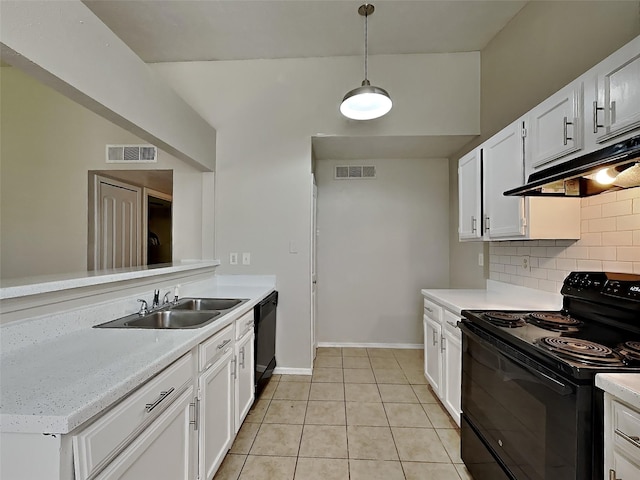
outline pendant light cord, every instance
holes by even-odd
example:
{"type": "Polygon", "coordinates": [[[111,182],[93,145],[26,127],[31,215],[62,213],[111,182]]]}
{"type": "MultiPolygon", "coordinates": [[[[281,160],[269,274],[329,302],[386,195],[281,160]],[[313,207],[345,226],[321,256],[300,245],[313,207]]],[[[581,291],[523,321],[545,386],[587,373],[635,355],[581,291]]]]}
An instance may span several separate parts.
{"type": "Polygon", "coordinates": [[[364,65],[365,81],[369,80],[368,79],[368,14],[365,9],[365,54],[364,65]]]}

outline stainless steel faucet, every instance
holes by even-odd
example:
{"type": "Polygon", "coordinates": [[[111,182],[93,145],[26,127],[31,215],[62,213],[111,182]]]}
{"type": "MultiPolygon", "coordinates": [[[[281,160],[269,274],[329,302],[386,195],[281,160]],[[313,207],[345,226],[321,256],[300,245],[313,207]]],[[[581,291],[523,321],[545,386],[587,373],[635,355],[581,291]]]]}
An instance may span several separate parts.
{"type": "Polygon", "coordinates": [[[159,299],[160,291],[161,290],[157,289],[155,290],[154,291],[154,295],[152,305],[152,309],[154,309],[158,308],[160,304],[159,299]]]}
{"type": "Polygon", "coordinates": [[[171,291],[167,291],[164,296],[163,298],[163,302],[162,304],[163,306],[171,303],[170,298],[171,291]]]}
{"type": "Polygon", "coordinates": [[[141,306],[139,312],[137,313],[141,316],[147,315],[149,312],[148,306],[146,301],[143,299],[139,299],[136,301],[141,302],[141,306]]]}

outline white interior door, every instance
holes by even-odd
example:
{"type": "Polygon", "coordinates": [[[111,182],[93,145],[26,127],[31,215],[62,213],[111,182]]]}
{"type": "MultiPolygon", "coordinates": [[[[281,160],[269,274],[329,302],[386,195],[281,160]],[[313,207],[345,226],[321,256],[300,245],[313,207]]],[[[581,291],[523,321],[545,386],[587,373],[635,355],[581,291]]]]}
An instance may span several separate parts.
{"type": "Polygon", "coordinates": [[[317,243],[317,186],[315,180],[315,176],[312,176],[313,182],[312,211],[311,251],[311,320],[312,352],[312,359],[315,360],[317,349],[316,319],[317,317],[317,273],[316,275],[317,257],[316,251],[317,243]]]}
{"type": "Polygon", "coordinates": [[[94,234],[94,269],[107,269],[136,266],[141,265],[142,258],[141,253],[142,248],[141,233],[142,228],[141,211],[141,189],[137,187],[103,177],[97,176],[95,182],[93,226],[94,234]]]}

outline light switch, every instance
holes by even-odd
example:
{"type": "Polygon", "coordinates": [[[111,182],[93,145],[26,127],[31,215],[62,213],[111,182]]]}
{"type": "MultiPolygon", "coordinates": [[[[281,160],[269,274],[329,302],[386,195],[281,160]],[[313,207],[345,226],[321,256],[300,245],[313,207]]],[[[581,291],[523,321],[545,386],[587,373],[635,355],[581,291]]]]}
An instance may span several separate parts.
{"type": "Polygon", "coordinates": [[[245,265],[250,265],[250,253],[248,252],[246,252],[242,254],[242,264],[245,265]]]}
{"type": "Polygon", "coordinates": [[[297,245],[295,241],[290,241],[289,244],[289,253],[292,254],[297,254],[298,252],[297,245]]]}
{"type": "Polygon", "coordinates": [[[230,264],[233,265],[237,265],[238,263],[238,253],[234,252],[230,253],[230,264]]]}

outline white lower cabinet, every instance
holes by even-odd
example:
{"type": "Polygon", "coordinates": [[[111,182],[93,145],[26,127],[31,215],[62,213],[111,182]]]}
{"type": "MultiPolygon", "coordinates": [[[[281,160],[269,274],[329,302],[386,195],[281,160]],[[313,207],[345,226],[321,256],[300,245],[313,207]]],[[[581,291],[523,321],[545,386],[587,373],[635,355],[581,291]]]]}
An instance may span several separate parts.
{"type": "Polygon", "coordinates": [[[436,394],[441,391],[442,379],[442,366],[441,349],[442,327],[439,323],[426,316],[424,317],[425,327],[425,375],[427,380],[436,394]]]}
{"type": "Polygon", "coordinates": [[[461,396],[461,333],[457,325],[459,317],[441,306],[425,298],[424,303],[425,312],[423,317],[425,350],[425,377],[435,393],[456,423],[460,426],[461,396]]]}
{"type": "Polygon", "coordinates": [[[605,459],[604,480],[634,480],[640,478],[640,411],[621,401],[609,393],[605,393],[605,412],[604,453],[605,459]]]}
{"type": "Polygon", "coordinates": [[[179,480],[190,480],[194,478],[193,467],[193,452],[194,440],[193,429],[191,425],[191,415],[194,390],[192,385],[176,400],[119,455],[97,476],[95,480],[137,480],[149,478],[163,478],[179,480]]]}
{"type": "Polygon", "coordinates": [[[252,310],[222,328],[100,414],[70,432],[61,435],[34,433],[1,433],[0,477],[4,480],[32,480],[36,478],[56,480],[135,480],[158,479],[183,480],[212,480],[235,438],[255,399],[254,314],[252,310]]]}
{"type": "Polygon", "coordinates": [[[236,371],[235,392],[235,433],[239,430],[255,399],[255,390],[254,379],[255,373],[254,364],[254,340],[253,321],[250,328],[245,334],[236,344],[236,371]]]}
{"type": "Polygon", "coordinates": [[[445,309],[444,313],[443,344],[443,369],[445,373],[442,391],[443,391],[442,400],[444,405],[458,425],[460,425],[461,399],[461,372],[462,364],[461,333],[456,323],[461,319],[445,309]]]}
{"type": "Polygon", "coordinates": [[[230,346],[217,362],[206,370],[199,378],[198,386],[199,392],[198,402],[199,454],[199,479],[211,479],[222,462],[235,437],[234,422],[234,393],[233,350],[230,346]]]}

